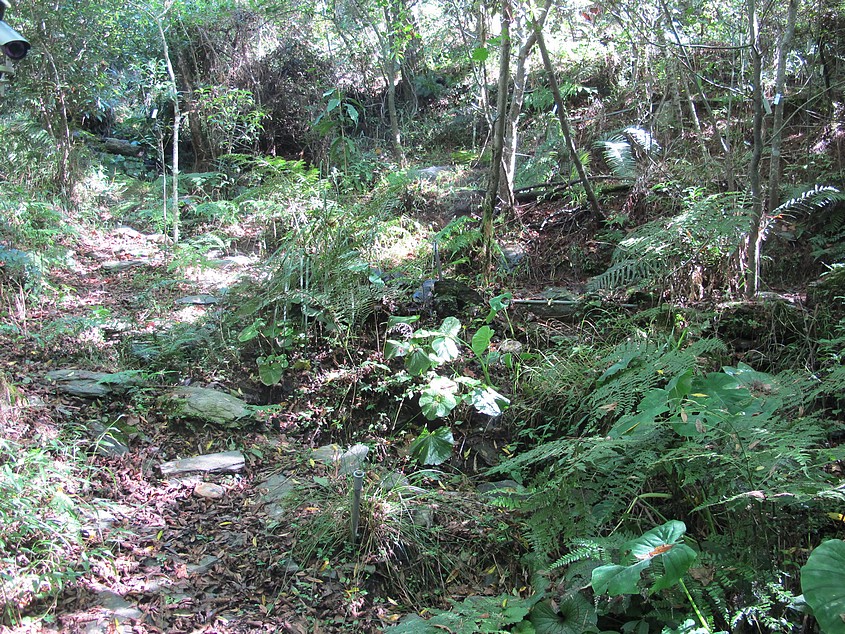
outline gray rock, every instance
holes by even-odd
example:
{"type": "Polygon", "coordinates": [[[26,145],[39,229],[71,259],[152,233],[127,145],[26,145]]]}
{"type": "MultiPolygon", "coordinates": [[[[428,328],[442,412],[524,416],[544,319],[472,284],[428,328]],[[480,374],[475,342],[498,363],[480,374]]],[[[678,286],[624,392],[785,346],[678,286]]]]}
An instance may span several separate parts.
{"type": "Polygon", "coordinates": [[[350,474],[357,470],[362,469],[366,460],[369,450],[368,446],[361,444],[357,444],[353,446],[340,457],[340,463],[339,474],[350,474]]]}
{"type": "Polygon", "coordinates": [[[274,519],[281,519],[286,513],[288,500],[294,491],[297,483],[294,479],[288,477],[282,474],[275,474],[266,481],[260,485],[259,489],[267,489],[260,498],[264,505],[264,510],[267,515],[274,519]]]}
{"type": "Polygon", "coordinates": [[[132,260],[114,260],[104,261],[101,266],[108,271],[118,272],[130,269],[134,267],[148,265],[148,260],[134,259],[132,260]]]}
{"type": "Polygon", "coordinates": [[[241,399],[213,389],[189,386],[184,386],[173,389],[162,397],[165,406],[173,417],[195,419],[208,424],[217,425],[226,425],[253,416],[253,410],[241,399]]]}
{"type": "Polygon", "coordinates": [[[242,453],[238,451],[228,451],[191,457],[162,463],[159,468],[163,476],[179,475],[194,472],[239,472],[245,467],[245,459],[242,453]]]}
{"type": "Polygon", "coordinates": [[[326,464],[332,464],[338,460],[343,452],[341,447],[335,443],[330,445],[327,445],[317,448],[312,451],[312,458],[316,461],[326,464]]]}
{"type": "Polygon", "coordinates": [[[409,480],[403,475],[397,472],[389,472],[382,477],[379,483],[379,487],[384,490],[389,491],[396,489],[403,489],[410,486],[409,480]]]}
{"type": "Polygon", "coordinates": [[[144,238],[144,234],[128,226],[119,226],[112,230],[112,234],[119,235],[129,238],[136,239],[144,238]]]}
{"type": "Polygon", "coordinates": [[[222,499],[225,494],[225,488],[215,483],[205,482],[199,482],[194,489],[194,495],[198,497],[209,499],[222,499]]]}
{"type": "Polygon", "coordinates": [[[59,391],[70,395],[91,398],[98,398],[113,394],[122,394],[129,388],[141,385],[142,381],[135,372],[105,373],[71,369],[49,371],[45,376],[48,382],[55,384],[59,391]]]}
{"type": "Polygon", "coordinates": [[[226,269],[246,267],[253,264],[253,259],[247,256],[237,255],[220,258],[211,258],[206,261],[207,265],[212,268],[226,269]]]}
{"type": "Polygon", "coordinates": [[[207,555],[197,564],[188,564],[186,567],[188,573],[202,575],[209,571],[212,566],[219,561],[219,557],[211,555],[207,555]]]}
{"type": "Polygon", "coordinates": [[[95,441],[95,452],[100,455],[108,457],[118,457],[124,455],[130,451],[126,443],[126,435],[117,427],[108,427],[95,421],[89,423],[88,429],[95,441]]]}
{"type": "Polygon", "coordinates": [[[450,166],[432,166],[426,168],[418,169],[409,171],[408,175],[412,178],[416,178],[420,180],[436,181],[441,174],[447,174],[455,170],[450,166]]]}
{"type": "Polygon", "coordinates": [[[188,305],[210,305],[218,303],[219,299],[211,295],[203,294],[195,295],[188,296],[175,300],[175,304],[188,305]]]}
{"type": "Polygon", "coordinates": [[[356,444],[344,453],[342,449],[339,445],[333,444],[323,446],[313,450],[312,456],[314,460],[330,465],[338,463],[338,473],[342,475],[349,474],[357,470],[362,468],[369,451],[369,447],[362,444],[356,444]]]}
{"type": "Polygon", "coordinates": [[[522,500],[527,498],[528,494],[526,490],[523,486],[512,480],[503,480],[501,481],[481,483],[477,488],[480,494],[489,499],[501,498],[515,500],[522,500]]]}
{"type": "Polygon", "coordinates": [[[101,609],[101,618],[95,622],[89,623],[84,631],[88,634],[105,634],[111,632],[126,633],[135,631],[128,622],[135,621],[142,621],[145,615],[142,611],[119,595],[109,591],[102,591],[97,593],[96,600],[101,609]]]}
{"type": "Polygon", "coordinates": [[[416,526],[424,528],[432,528],[434,521],[434,511],[432,507],[426,506],[421,506],[414,509],[413,510],[411,515],[412,523],[416,526]]]}

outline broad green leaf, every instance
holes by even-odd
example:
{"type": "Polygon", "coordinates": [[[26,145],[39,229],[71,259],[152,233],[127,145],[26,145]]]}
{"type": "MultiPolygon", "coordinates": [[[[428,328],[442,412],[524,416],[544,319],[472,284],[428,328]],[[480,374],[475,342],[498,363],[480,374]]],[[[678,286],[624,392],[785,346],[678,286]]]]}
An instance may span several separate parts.
{"type": "Polygon", "coordinates": [[[549,601],[541,601],[532,608],[530,619],[535,629],[536,634],[583,634],[596,631],[597,615],[594,606],[578,593],[565,598],[560,602],[558,611],[556,612],[549,601]]]}
{"type": "Polygon", "coordinates": [[[641,353],[637,349],[626,353],[618,361],[613,364],[601,375],[597,381],[597,385],[601,386],[605,381],[607,379],[628,368],[632,361],[639,360],[641,353]]]}
{"type": "Polygon", "coordinates": [[[285,369],[289,367],[289,363],[286,355],[269,355],[266,357],[260,357],[256,360],[258,367],[259,378],[264,385],[269,386],[278,384],[282,377],[285,369]]]}
{"type": "Polygon", "coordinates": [[[638,584],[642,571],[649,567],[650,561],[646,560],[631,566],[613,565],[600,566],[592,571],[591,584],[595,593],[600,595],[606,593],[610,596],[617,596],[623,594],[639,594],[638,584]]]}
{"type": "Polygon", "coordinates": [[[471,342],[471,348],[477,356],[481,357],[488,348],[493,335],[493,331],[489,326],[485,325],[480,328],[473,336],[471,342]]]}
{"type": "Polygon", "coordinates": [[[663,525],[653,529],[627,544],[631,554],[637,561],[649,563],[655,557],[661,557],[664,568],[664,574],[656,580],[650,591],[654,592],[674,586],[685,574],[697,557],[696,553],[689,547],[679,542],[687,530],[683,521],[671,520],[663,525]]]}
{"type": "Polygon", "coordinates": [[[351,103],[346,103],[345,108],[350,119],[357,125],[359,120],[359,113],[357,109],[351,103]]]}
{"type": "Polygon", "coordinates": [[[238,336],[238,341],[242,343],[249,341],[254,338],[257,337],[261,330],[267,323],[262,319],[258,319],[241,331],[238,336]]]}
{"type": "Polygon", "coordinates": [[[419,401],[422,413],[429,420],[445,417],[454,410],[458,403],[456,393],[458,389],[458,385],[453,381],[444,377],[435,377],[428,386],[420,392],[420,399],[419,401]]]}
{"type": "Polygon", "coordinates": [[[387,324],[387,329],[389,330],[394,327],[398,324],[411,324],[415,323],[420,320],[420,315],[415,315],[411,316],[393,316],[389,317],[387,324]]]}
{"type": "Polygon", "coordinates": [[[627,543],[626,548],[630,554],[631,565],[606,565],[593,570],[592,583],[594,591],[599,594],[606,592],[611,596],[622,594],[634,594],[639,592],[638,586],[642,571],[649,567],[653,559],[660,557],[663,565],[663,575],[657,578],[649,592],[655,592],[675,585],[685,574],[697,557],[696,552],[684,544],[679,543],[686,531],[684,523],[676,520],[672,520],[645,533],[640,537],[627,543]]]}
{"type": "Polygon", "coordinates": [[[451,337],[456,338],[460,334],[461,326],[460,322],[455,316],[450,316],[445,318],[439,329],[439,333],[451,337]]]}
{"type": "Polygon", "coordinates": [[[801,585],[805,600],[811,608],[824,634],[845,634],[845,542],[836,538],[824,542],[812,551],[807,562],[801,569],[801,585]]]}
{"type": "Polygon", "coordinates": [[[475,62],[483,62],[487,60],[489,56],[489,50],[485,47],[477,47],[473,50],[471,58],[475,62]]]}
{"type": "Polygon", "coordinates": [[[412,456],[420,463],[424,465],[438,465],[446,461],[451,455],[454,444],[454,439],[450,428],[444,426],[437,429],[433,432],[423,430],[417,439],[411,444],[410,451],[412,456]]]}
{"type": "Polygon", "coordinates": [[[327,109],[326,107],[326,112],[331,112],[337,108],[340,104],[341,100],[337,98],[333,98],[328,101],[327,109]]]}
{"type": "Polygon", "coordinates": [[[666,387],[666,392],[670,401],[675,405],[690,394],[692,386],[693,373],[691,369],[675,377],[670,380],[666,387]]]}
{"type": "Polygon", "coordinates": [[[433,351],[439,363],[445,363],[456,359],[460,356],[460,352],[456,342],[450,337],[438,337],[432,340],[431,345],[433,351]]]}
{"type": "Polygon", "coordinates": [[[405,358],[405,366],[409,373],[414,376],[419,376],[423,374],[433,367],[432,363],[427,352],[415,344],[405,358]]]}
{"type": "Polygon", "coordinates": [[[472,389],[464,398],[465,401],[470,403],[478,412],[493,417],[497,416],[503,412],[511,402],[508,399],[489,386],[482,385],[472,389]]]}
{"type": "Polygon", "coordinates": [[[513,293],[507,292],[492,298],[489,302],[492,310],[498,312],[505,309],[509,307],[511,302],[513,298],[513,293]]]}
{"type": "Polygon", "coordinates": [[[386,340],[384,348],[384,359],[391,359],[399,357],[403,357],[409,353],[413,345],[410,341],[406,341],[386,340]]]}
{"type": "Polygon", "coordinates": [[[678,540],[682,538],[686,531],[686,527],[683,522],[676,520],[670,520],[664,524],[648,531],[641,536],[627,543],[627,548],[629,549],[632,556],[639,560],[645,559],[649,559],[660,552],[656,552],[659,548],[668,544],[675,544],[678,540]]]}
{"type": "Polygon", "coordinates": [[[649,592],[656,592],[676,585],[684,576],[697,558],[697,553],[691,548],[685,544],[674,544],[665,552],[661,556],[664,569],[664,574],[656,579],[649,592]]]}

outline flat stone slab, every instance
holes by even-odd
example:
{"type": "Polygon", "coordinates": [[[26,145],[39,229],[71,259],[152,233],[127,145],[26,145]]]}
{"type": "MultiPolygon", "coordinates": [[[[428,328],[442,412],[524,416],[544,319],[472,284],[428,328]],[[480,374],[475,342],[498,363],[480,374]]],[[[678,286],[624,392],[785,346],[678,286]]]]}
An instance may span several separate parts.
{"type": "Polygon", "coordinates": [[[228,451],[165,462],[159,466],[160,471],[163,476],[179,475],[194,472],[239,472],[245,467],[245,457],[240,451],[228,451]]]}
{"type": "Polygon", "coordinates": [[[172,416],[195,419],[207,423],[217,425],[224,425],[253,415],[253,410],[241,399],[213,389],[189,386],[175,388],[162,397],[172,416]]]}
{"type": "Polygon", "coordinates": [[[221,300],[211,295],[203,294],[195,295],[188,296],[175,300],[175,304],[186,305],[212,305],[217,303],[221,300]]]}
{"type": "Polygon", "coordinates": [[[239,255],[224,257],[225,258],[208,259],[207,263],[211,268],[227,269],[245,267],[254,263],[253,259],[247,256],[239,255]]]}
{"type": "Polygon", "coordinates": [[[44,376],[48,382],[54,384],[60,392],[71,395],[89,398],[99,398],[115,393],[123,393],[128,387],[140,385],[142,382],[136,375],[128,373],[109,373],[70,369],[63,369],[49,372],[44,376]]]}
{"type": "Polygon", "coordinates": [[[101,266],[108,271],[120,272],[132,268],[149,264],[149,260],[135,259],[130,260],[114,260],[104,261],[101,266]]]}
{"type": "Polygon", "coordinates": [[[275,474],[259,486],[260,489],[266,489],[266,492],[261,495],[261,500],[264,505],[264,512],[273,519],[280,519],[286,514],[287,510],[286,501],[293,493],[298,482],[294,479],[283,474],[275,474]]]}

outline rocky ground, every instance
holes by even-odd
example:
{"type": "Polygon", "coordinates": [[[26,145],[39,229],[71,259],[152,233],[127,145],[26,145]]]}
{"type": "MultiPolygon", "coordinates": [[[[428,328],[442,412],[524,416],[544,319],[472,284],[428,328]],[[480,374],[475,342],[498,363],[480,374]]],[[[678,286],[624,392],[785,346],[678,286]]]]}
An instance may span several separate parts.
{"type": "MultiPolygon", "coordinates": [[[[55,291],[37,309],[19,307],[15,315],[24,337],[3,336],[0,361],[28,403],[24,415],[4,421],[6,436],[15,439],[55,437],[75,439],[97,469],[82,489],[67,492],[82,514],[88,549],[104,554],[90,559],[90,570],[63,591],[54,605],[29,605],[27,612],[47,614],[16,631],[109,632],[378,632],[433,597],[425,585],[449,586],[452,597],[501,590],[521,573],[512,558],[522,547],[503,540],[497,530],[510,521],[462,476],[422,473],[411,481],[402,473],[404,461],[388,441],[378,440],[368,445],[313,447],[290,426],[270,425],[230,382],[217,380],[213,369],[199,367],[163,372],[147,342],[167,340],[175,325],[189,323],[219,308],[227,287],[254,261],[248,256],[206,258],[201,265],[173,273],[162,236],[149,236],[126,227],[80,237],[71,268],[50,281],[55,291]],[[363,469],[364,508],[356,545],[350,531],[352,471],[363,469]]],[[[484,489],[516,486],[507,482],[484,489]]]]}

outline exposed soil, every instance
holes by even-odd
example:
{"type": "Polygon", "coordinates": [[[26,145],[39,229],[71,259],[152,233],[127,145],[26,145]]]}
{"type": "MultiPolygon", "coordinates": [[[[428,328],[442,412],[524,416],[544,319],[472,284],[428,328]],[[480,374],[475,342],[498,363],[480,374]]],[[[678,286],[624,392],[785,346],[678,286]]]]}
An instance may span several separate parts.
{"type": "MultiPolygon", "coordinates": [[[[30,406],[6,427],[7,435],[21,442],[28,438],[76,438],[98,470],[85,489],[67,492],[90,517],[87,547],[112,553],[91,559],[91,569],[62,592],[55,605],[28,606],[27,613],[48,612],[54,619],[7,631],[117,632],[375,632],[436,598],[435,588],[447,589],[450,597],[502,592],[525,584],[516,558],[523,549],[511,529],[512,541],[501,543],[502,525],[514,519],[479,500],[472,482],[460,475],[414,481],[426,490],[420,502],[408,502],[412,514],[421,505],[436,513],[438,551],[429,554],[390,535],[390,521],[364,527],[364,543],[357,549],[341,542],[322,551],[298,542],[308,541],[316,516],[331,514],[334,505],[347,499],[348,477],[310,457],[317,435],[311,430],[300,433],[295,416],[279,417],[240,431],[174,426],[156,407],[155,392],[176,381],[237,391],[237,376],[246,386],[249,368],[231,367],[224,378],[200,364],[148,386],[146,393],[93,401],[61,394],[42,379],[47,371],[65,367],[113,372],[125,369],[127,340],[148,335],[167,337],[168,329],[220,309],[218,305],[179,305],[175,300],[186,295],[214,294],[232,282],[242,269],[190,269],[185,279],[172,280],[161,244],[132,231],[92,232],[80,237],[74,268],[58,273],[51,284],[64,290],[58,303],[43,302],[39,309],[18,312],[19,325],[29,333],[50,338],[50,345],[27,351],[6,335],[0,341],[0,362],[14,383],[23,387],[30,406]],[[233,449],[244,451],[246,467],[239,473],[164,478],[157,467],[166,460],[233,449]],[[282,517],[268,515],[260,487],[272,474],[286,474],[302,485],[282,517]],[[119,421],[126,430],[127,453],[98,450],[96,424],[119,421]],[[225,493],[219,500],[197,496],[196,485],[202,481],[219,484],[225,493]],[[57,324],[67,325],[68,334],[50,334],[57,324]],[[88,326],[92,313],[109,318],[88,326]]],[[[377,497],[385,473],[401,475],[407,460],[400,448],[374,436],[364,493],[377,497]]],[[[307,370],[287,390],[291,408],[303,410],[312,388],[307,370]]],[[[341,512],[334,521],[345,527],[347,519],[341,512]]],[[[375,510],[367,521],[379,522],[375,510]]]]}

